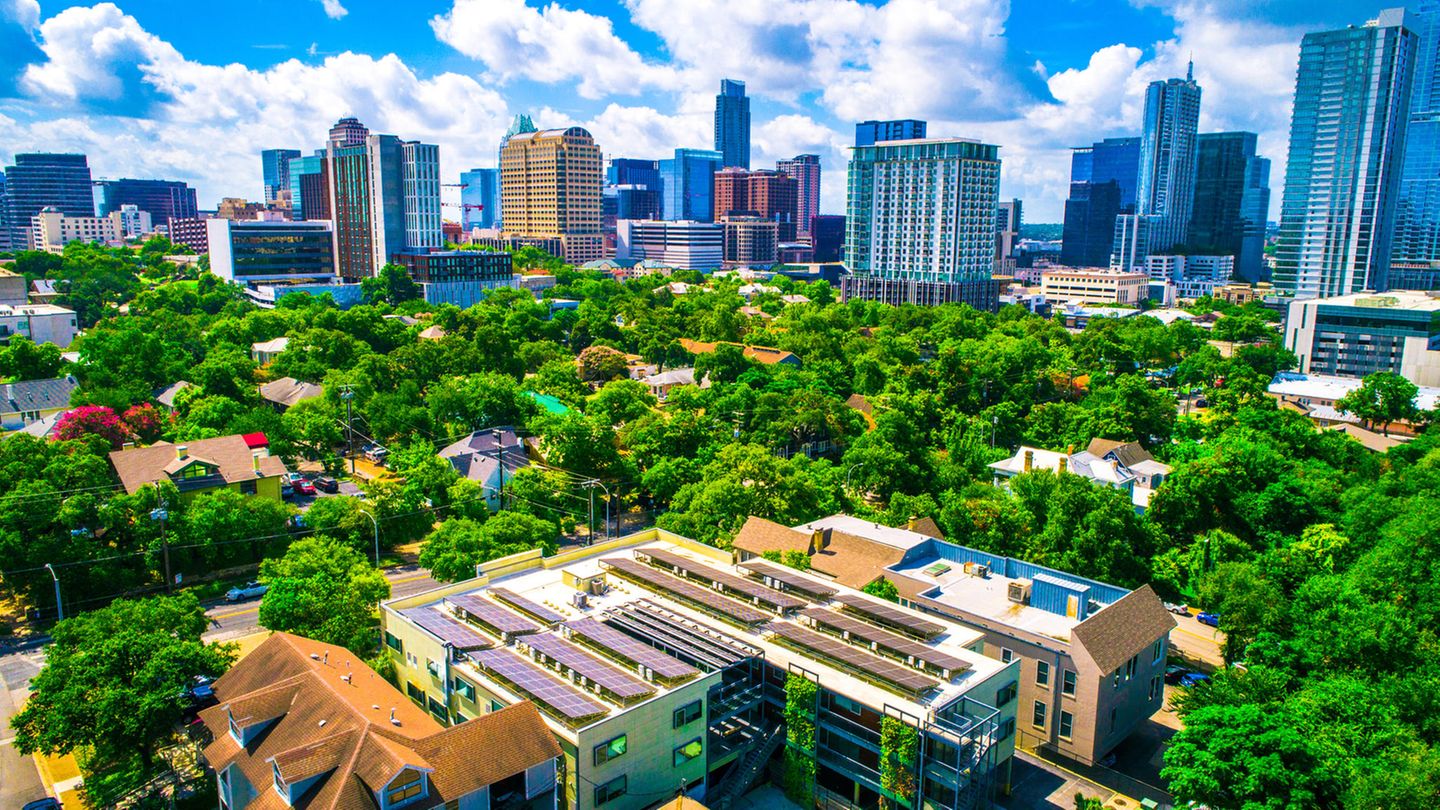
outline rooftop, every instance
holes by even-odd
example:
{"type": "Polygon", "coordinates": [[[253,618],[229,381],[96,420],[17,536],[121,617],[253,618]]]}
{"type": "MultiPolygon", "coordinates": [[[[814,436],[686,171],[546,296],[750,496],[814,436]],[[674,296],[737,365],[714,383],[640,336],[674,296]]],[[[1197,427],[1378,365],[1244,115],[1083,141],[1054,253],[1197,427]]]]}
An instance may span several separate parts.
{"type": "Polygon", "coordinates": [[[42,411],[69,407],[71,395],[79,385],[78,381],[73,375],[64,377],[40,380],[21,381],[10,383],[0,384],[0,413],[21,413],[29,411],[42,411]]]}
{"type": "Polygon", "coordinates": [[[1405,310],[1434,312],[1440,310],[1440,295],[1423,291],[1393,290],[1383,293],[1363,292],[1315,300],[1317,304],[1323,306],[1349,306],[1376,309],[1405,310]]]}
{"type": "MultiPolygon", "coordinates": [[[[1273,378],[1268,390],[1271,395],[1311,401],[1322,404],[1333,402],[1361,386],[1362,379],[1292,372],[1282,372],[1273,378]]],[[[1416,406],[1424,410],[1433,410],[1440,405],[1440,388],[1421,386],[1415,400],[1416,406]]]]}
{"type": "Polygon", "coordinates": [[[252,449],[253,440],[239,434],[192,441],[180,446],[161,441],[147,447],[128,448],[111,452],[109,458],[127,492],[133,494],[145,486],[165,478],[173,480],[182,490],[224,485],[282,475],[288,471],[282,460],[265,451],[252,449]],[[213,473],[191,477],[180,475],[185,468],[197,463],[213,469],[213,473]]]}

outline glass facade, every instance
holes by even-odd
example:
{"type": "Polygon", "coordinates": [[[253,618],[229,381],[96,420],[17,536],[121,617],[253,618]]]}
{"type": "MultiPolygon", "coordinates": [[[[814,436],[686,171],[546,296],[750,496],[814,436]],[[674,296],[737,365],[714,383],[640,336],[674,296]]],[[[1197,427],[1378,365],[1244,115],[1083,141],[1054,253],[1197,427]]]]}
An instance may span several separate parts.
{"type": "Polygon", "coordinates": [[[462,212],[462,226],[467,231],[473,228],[490,229],[497,227],[500,205],[500,193],[499,168],[495,169],[474,169],[460,174],[462,212]]]}
{"type": "Polygon", "coordinates": [[[175,218],[185,219],[197,217],[198,210],[195,190],[179,181],[125,179],[97,181],[95,185],[97,216],[104,217],[126,205],[133,205],[139,210],[149,213],[154,224],[164,224],[175,218]]]}
{"type": "Polygon", "coordinates": [[[1248,132],[1230,132],[1199,135],[1198,166],[1194,209],[1191,221],[1189,239],[1191,251],[1234,256],[1234,273],[1239,279],[1252,282],[1264,280],[1266,275],[1263,257],[1263,250],[1269,202],[1269,161],[1256,155],[1257,134],[1248,132]]]}
{"type": "Polygon", "coordinates": [[[29,245],[32,217],[48,206],[54,206],[68,217],[94,217],[95,211],[90,169],[85,154],[16,154],[14,165],[6,167],[5,219],[10,232],[11,245],[18,248],[29,245]]]}
{"type": "Polygon", "coordinates": [[[722,154],[722,167],[739,167],[748,169],[750,165],[750,102],[746,95],[744,82],[723,78],[720,92],[716,97],[714,122],[715,150],[722,154]]]}
{"type": "Polygon", "coordinates": [[[330,230],[323,225],[305,226],[299,223],[230,223],[230,238],[234,276],[237,280],[263,277],[272,279],[298,276],[313,277],[329,276],[333,274],[332,240],[330,230]]]}
{"type": "MultiPolygon", "coordinates": [[[[1419,37],[1402,176],[1396,213],[1392,261],[1404,263],[1426,263],[1440,261],[1440,1],[1425,0],[1412,6],[1406,17],[1406,25],[1419,37]]],[[[1392,285],[1398,285],[1392,274],[1392,285]]]]}
{"type": "Polygon", "coordinates": [[[1116,216],[1134,211],[1138,178],[1141,139],[1137,137],[1107,139],[1073,150],[1070,195],[1066,202],[1062,235],[1061,264],[1078,267],[1104,267],[1109,265],[1116,216]]]}
{"type": "Polygon", "coordinates": [[[269,149],[261,151],[263,190],[263,200],[267,205],[278,202],[285,194],[291,190],[289,162],[301,157],[301,151],[293,149],[269,149]]]}
{"type": "Polygon", "coordinates": [[[922,120],[910,119],[900,120],[870,120],[856,124],[855,146],[867,146],[886,141],[922,139],[926,138],[927,122],[922,120]]]}
{"type": "Polygon", "coordinates": [[[723,155],[716,150],[677,149],[673,159],[659,161],[659,170],[662,186],[662,206],[664,218],[668,220],[688,220],[706,222],[713,221],[714,175],[722,166],[723,155]]]}
{"type": "Polygon", "coordinates": [[[293,219],[304,220],[316,220],[329,219],[329,195],[325,164],[325,156],[323,152],[318,152],[314,155],[292,159],[289,164],[289,172],[291,215],[293,219]]]}
{"type": "Polygon", "coordinates": [[[1186,78],[1152,82],[1147,88],[1137,185],[1137,213],[1151,217],[1149,249],[1153,252],[1165,251],[1185,243],[1193,208],[1197,167],[1197,132],[1202,90],[1190,75],[1186,78]]]}

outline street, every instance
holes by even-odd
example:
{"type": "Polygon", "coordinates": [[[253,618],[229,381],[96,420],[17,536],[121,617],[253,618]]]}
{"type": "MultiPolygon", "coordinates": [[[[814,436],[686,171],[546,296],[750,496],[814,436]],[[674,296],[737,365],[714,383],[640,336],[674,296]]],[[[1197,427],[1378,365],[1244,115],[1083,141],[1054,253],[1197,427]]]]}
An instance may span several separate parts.
{"type": "Polygon", "coordinates": [[[1169,636],[1173,653],[1185,659],[1190,665],[1210,671],[1223,667],[1224,663],[1221,651],[1224,635],[1219,630],[1200,623],[1195,617],[1193,607],[1191,616],[1175,616],[1178,625],[1169,636]]]}
{"type": "MultiPolygon", "coordinates": [[[[208,608],[206,612],[211,621],[211,626],[204,637],[210,641],[227,641],[255,632],[258,628],[258,611],[260,602],[258,598],[233,603],[221,602],[208,608]]],[[[422,592],[441,585],[416,564],[405,564],[385,569],[385,575],[392,585],[392,598],[400,597],[422,592]]]]}

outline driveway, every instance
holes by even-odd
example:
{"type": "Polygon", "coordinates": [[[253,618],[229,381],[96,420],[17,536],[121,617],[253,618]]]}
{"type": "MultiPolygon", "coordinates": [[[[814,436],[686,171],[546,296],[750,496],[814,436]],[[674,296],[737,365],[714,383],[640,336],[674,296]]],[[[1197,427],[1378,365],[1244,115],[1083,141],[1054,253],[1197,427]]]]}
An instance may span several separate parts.
{"type": "Polygon", "coordinates": [[[1011,795],[998,798],[997,805],[1008,810],[1074,810],[1074,797],[1077,793],[1106,802],[1115,796],[1116,792],[1021,751],[1017,751],[1012,761],[1011,780],[1011,795]]]}

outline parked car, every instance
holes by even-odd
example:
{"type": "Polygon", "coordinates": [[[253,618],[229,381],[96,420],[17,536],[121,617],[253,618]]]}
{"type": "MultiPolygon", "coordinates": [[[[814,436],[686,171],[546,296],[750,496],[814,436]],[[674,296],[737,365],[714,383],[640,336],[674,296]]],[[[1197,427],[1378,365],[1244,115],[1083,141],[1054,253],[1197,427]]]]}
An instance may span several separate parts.
{"type": "Polygon", "coordinates": [[[225,599],[230,602],[235,602],[256,597],[263,596],[269,587],[257,581],[249,581],[245,585],[232,588],[225,594],[225,599]]]}
{"type": "Polygon", "coordinates": [[[1197,621],[1201,623],[1209,626],[1218,628],[1220,617],[1220,613],[1210,612],[1201,612],[1196,617],[1197,621]]]}
{"type": "Polygon", "coordinates": [[[1187,667],[1180,665],[1168,665],[1163,676],[1165,683],[1174,685],[1180,683],[1183,678],[1192,672],[1187,667]]]}
{"type": "Polygon", "coordinates": [[[1190,615],[1188,605],[1164,602],[1163,605],[1167,611],[1177,615],[1187,616],[1190,615]]]}
{"type": "Polygon", "coordinates": [[[33,801],[26,803],[21,810],[61,810],[62,806],[57,799],[50,797],[33,801]]]}
{"type": "Polygon", "coordinates": [[[205,704],[215,700],[215,695],[212,686],[212,679],[203,675],[199,675],[194,678],[193,684],[185,692],[186,698],[196,704],[205,704]]]}
{"type": "Polygon", "coordinates": [[[331,494],[339,492],[339,484],[333,477],[321,475],[315,478],[313,484],[313,488],[331,494]]]}
{"type": "Polygon", "coordinates": [[[1183,688],[1191,688],[1203,684],[1207,684],[1211,682],[1211,678],[1207,675],[1197,672],[1190,672],[1183,675],[1177,684],[1183,688]]]}
{"type": "Polygon", "coordinates": [[[305,496],[316,496],[316,486],[311,482],[303,479],[294,483],[294,489],[297,494],[305,496]]]}
{"type": "Polygon", "coordinates": [[[376,445],[369,445],[364,450],[364,454],[367,459],[373,463],[382,464],[388,456],[389,452],[386,448],[376,445]]]}

